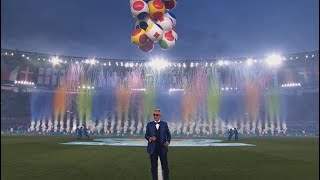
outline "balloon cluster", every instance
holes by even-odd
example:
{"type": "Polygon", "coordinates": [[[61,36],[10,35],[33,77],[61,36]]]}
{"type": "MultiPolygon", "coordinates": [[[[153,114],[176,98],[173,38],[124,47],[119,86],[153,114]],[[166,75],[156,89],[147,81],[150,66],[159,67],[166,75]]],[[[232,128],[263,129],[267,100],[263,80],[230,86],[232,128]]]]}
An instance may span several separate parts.
{"type": "Polygon", "coordinates": [[[176,18],[174,14],[170,10],[174,9],[177,3],[177,0],[130,0],[131,12],[133,16],[136,20],[133,32],[131,34],[131,41],[136,45],[144,52],[149,52],[153,49],[156,42],[159,44],[162,49],[169,49],[173,47],[178,37],[177,33],[173,28],[176,24],[176,18]]]}

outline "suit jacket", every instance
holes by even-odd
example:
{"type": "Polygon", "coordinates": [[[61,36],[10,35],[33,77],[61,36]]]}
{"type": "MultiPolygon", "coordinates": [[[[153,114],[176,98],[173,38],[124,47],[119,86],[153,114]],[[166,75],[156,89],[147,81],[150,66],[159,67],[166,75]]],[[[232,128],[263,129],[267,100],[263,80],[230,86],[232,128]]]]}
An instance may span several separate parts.
{"type": "MultiPolygon", "coordinates": [[[[147,123],[145,138],[148,142],[147,151],[149,154],[153,154],[156,146],[156,142],[154,141],[149,142],[149,138],[153,136],[156,136],[156,129],[154,121],[147,123]]],[[[171,136],[167,123],[163,121],[160,121],[160,137],[161,151],[163,152],[167,152],[168,150],[167,148],[162,145],[166,142],[166,141],[170,143],[171,139],[171,136]]]]}

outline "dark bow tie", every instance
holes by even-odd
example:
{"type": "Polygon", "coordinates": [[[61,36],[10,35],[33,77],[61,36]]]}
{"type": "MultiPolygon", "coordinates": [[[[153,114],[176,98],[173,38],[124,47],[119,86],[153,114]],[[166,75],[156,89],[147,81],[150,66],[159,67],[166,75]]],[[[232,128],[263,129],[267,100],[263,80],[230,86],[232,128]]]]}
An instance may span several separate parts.
{"type": "Polygon", "coordinates": [[[160,124],[160,122],[155,122],[155,124],[160,124]]]}

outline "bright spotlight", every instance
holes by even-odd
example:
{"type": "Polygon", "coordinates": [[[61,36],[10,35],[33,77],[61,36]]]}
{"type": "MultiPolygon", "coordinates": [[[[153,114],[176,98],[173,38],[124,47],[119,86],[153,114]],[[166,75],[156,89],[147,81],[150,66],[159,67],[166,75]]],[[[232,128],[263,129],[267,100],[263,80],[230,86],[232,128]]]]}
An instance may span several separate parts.
{"type": "Polygon", "coordinates": [[[163,59],[157,58],[153,58],[155,59],[151,59],[150,63],[149,61],[149,66],[153,69],[160,71],[160,70],[164,69],[169,66],[169,62],[163,59]]]}
{"type": "Polygon", "coordinates": [[[58,65],[59,64],[61,60],[60,61],[59,57],[54,57],[52,58],[51,59],[51,63],[54,65],[58,65]]]}
{"type": "Polygon", "coordinates": [[[248,65],[252,65],[253,64],[253,60],[249,58],[249,60],[248,58],[246,62],[248,65]]]}
{"type": "Polygon", "coordinates": [[[218,63],[219,67],[220,66],[224,65],[224,61],[223,60],[219,60],[218,63]]]}
{"type": "Polygon", "coordinates": [[[94,59],[90,59],[88,63],[92,65],[93,65],[98,62],[94,59]]]}
{"type": "Polygon", "coordinates": [[[184,63],[183,62],[183,67],[186,68],[186,64],[184,63]]]}
{"type": "Polygon", "coordinates": [[[276,66],[281,64],[282,63],[282,59],[280,55],[270,55],[272,56],[267,57],[266,61],[267,63],[268,64],[272,66],[276,66]]]}

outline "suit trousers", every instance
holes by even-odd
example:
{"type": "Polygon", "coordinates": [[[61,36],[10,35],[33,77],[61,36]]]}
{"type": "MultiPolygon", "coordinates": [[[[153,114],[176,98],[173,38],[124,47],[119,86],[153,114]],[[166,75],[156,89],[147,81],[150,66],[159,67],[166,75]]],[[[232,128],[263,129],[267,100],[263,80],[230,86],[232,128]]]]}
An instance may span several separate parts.
{"type": "Polygon", "coordinates": [[[158,157],[160,157],[161,164],[163,173],[163,179],[165,180],[169,180],[169,171],[167,157],[167,152],[163,152],[161,151],[161,147],[158,146],[157,148],[157,145],[153,154],[150,154],[151,168],[152,176],[153,180],[158,180],[158,157]]]}

